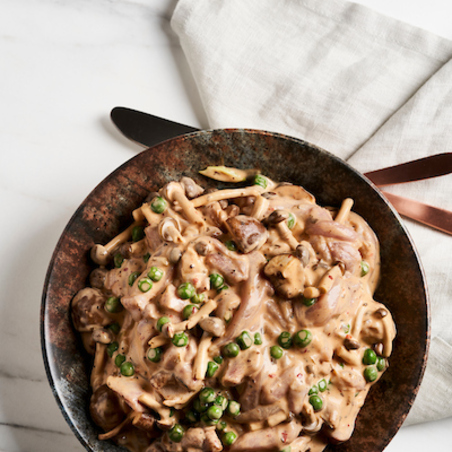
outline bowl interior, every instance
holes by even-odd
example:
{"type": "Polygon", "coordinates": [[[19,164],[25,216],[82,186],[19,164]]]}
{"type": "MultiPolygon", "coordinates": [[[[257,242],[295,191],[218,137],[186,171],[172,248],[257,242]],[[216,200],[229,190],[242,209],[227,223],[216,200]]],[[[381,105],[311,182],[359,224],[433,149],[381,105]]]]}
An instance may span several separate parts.
{"type": "Polygon", "coordinates": [[[259,168],[265,174],[277,181],[286,181],[301,185],[313,194],[320,205],[339,206],[343,198],[350,197],[355,200],[354,210],[366,219],[380,239],[382,267],[381,280],[374,298],[389,306],[397,326],[397,334],[389,368],[377,385],[373,386],[358,417],[354,434],[349,441],[341,445],[329,446],[328,450],[362,452],[381,451],[388,444],[403,422],[415,398],[424,372],[429,342],[429,307],[423,273],[415,249],[397,215],[380,194],[364,177],[338,158],[308,143],[279,134],[248,130],[218,130],[197,132],[167,141],[141,153],[124,164],[99,184],[80,206],[65,229],[55,250],[48,272],[43,294],[41,324],[42,345],[48,378],[57,401],[67,421],[85,448],[90,451],[124,451],[119,446],[97,439],[98,430],[89,417],[87,409],[90,395],[89,378],[90,363],[71,324],[70,315],[70,301],[77,291],[86,286],[87,278],[92,268],[88,257],[90,248],[96,243],[105,243],[131,223],[131,212],[138,207],[149,192],[159,188],[170,180],[178,180],[184,174],[206,185],[214,185],[197,172],[209,165],[223,165],[245,168],[259,168]]]}

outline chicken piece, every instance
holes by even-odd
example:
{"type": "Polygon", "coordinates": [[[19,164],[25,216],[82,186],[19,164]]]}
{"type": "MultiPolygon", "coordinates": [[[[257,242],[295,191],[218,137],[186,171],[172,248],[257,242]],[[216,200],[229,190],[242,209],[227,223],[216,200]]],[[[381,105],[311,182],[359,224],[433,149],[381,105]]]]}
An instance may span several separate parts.
{"type": "Polygon", "coordinates": [[[293,298],[303,293],[304,289],[304,283],[305,279],[302,262],[298,258],[291,254],[281,254],[272,258],[265,267],[264,272],[267,277],[269,277],[273,285],[277,291],[287,298],[293,298]]]}
{"type": "Polygon", "coordinates": [[[313,195],[306,191],[303,187],[295,185],[285,183],[281,184],[272,191],[282,197],[289,197],[301,201],[305,201],[311,203],[315,203],[315,199],[313,195]]]}
{"type": "Polygon", "coordinates": [[[215,428],[192,428],[187,430],[182,440],[181,445],[184,451],[189,450],[195,452],[195,451],[206,452],[219,452],[223,450],[222,444],[215,431],[215,428]]]}
{"type": "Polygon", "coordinates": [[[169,284],[160,298],[157,303],[160,308],[164,310],[171,310],[178,313],[181,313],[186,304],[184,300],[177,296],[175,287],[173,284],[169,284]]]}
{"type": "Polygon", "coordinates": [[[227,227],[238,247],[242,252],[247,253],[260,248],[266,241],[268,237],[268,232],[261,222],[254,218],[244,215],[239,215],[228,219],[226,222],[227,227]]]}
{"type": "Polygon", "coordinates": [[[252,348],[242,352],[239,357],[228,361],[225,371],[221,378],[221,384],[225,387],[237,386],[244,381],[245,377],[251,377],[262,369],[263,363],[263,355],[261,351],[256,348],[252,348]]]}
{"type": "Polygon", "coordinates": [[[75,328],[79,331],[88,331],[100,326],[106,326],[112,322],[112,318],[104,309],[106,298],[100,290],[95,288],[84,288],[76,294],[72,301],[72,317],[75,328]]]}
{"type": "Polygon", "coordinates": [[[265,451],[270,452],[276,452],[292,442],[296,439],[302,429],[301,425],[296,419],[288,423],[281,424],[277,426],[243,434],[232,445],[229,450],[232,452],[261,452],[265,451]]]}
{"type": "Polygon", "coordinates": [[[209,277],[209,269],[204,265],[203,260],[199,253],[195,250],[195,246],[190,245],[183,254],[179,265],[179,269],[182,281],[190,282],[200,292],[208,290],[210,286],[209,277]]]}
{"type": "Polygon", "coordinates": [[[186,195],[188,199],[192,199],[197,197],[204,193],[204,189],[199,185],[195,183],[195,181],[191,178],[185,176],[181,178],[180,183],[184,189],[186,195]]]}
{"type": "Polygon", "coordinates": [[[115,392],[109,389],[107,385],[102,385],[92,394],[90,401],[89,409],[91,417],[96,425],[100,426],[105,431],[110,431],[122,422],[125,418],[125,414],[122,410],[118,397],[115,392]]]}
{"type": "Polygon", "coordinates": [[[209,254],[206,257],[206,263],[209,267],[218,271],[226,280],[229,284],[234,285],[248,278],[249,272],[249,265],[247,259],[242,256],[237,255],[237,258],[233,259],[224,254],[218,252],[209,254]]]}

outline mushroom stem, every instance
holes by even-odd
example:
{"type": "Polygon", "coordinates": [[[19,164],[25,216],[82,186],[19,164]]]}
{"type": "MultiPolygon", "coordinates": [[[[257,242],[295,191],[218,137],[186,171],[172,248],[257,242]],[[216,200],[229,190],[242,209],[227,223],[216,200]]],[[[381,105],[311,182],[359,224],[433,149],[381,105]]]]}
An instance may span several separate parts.
{"type": "Polygon", "coordinates": [[[98,435],[98,439],[104,441],[102,440],[107,440],[112,438],[118,434],[127,424],[129,424],[132,418],[134,412],[131,412],[120,424],[108,432],[101,434],[98,435]]]}
{"type": "Polygon", "coordinates": [[[148,343],[149,344],[151,348],[156,348],[164,345],[168,343],[169,339],[165,335],[161,334],[152,338],[148,343]]]}
{"type": "Polygon", "coordinates": [[[337,278],[342,275],[342,271],[340,265],[336,265],[329,270],[325,274],[320,281],[319,286],[318,288],[321,294],[325,294],[330,291],[336,279],[337,278]]]}
{"type": "Polygon", "coordinates": [[[262,220],[267,210],[269,205],[269,201],[265,198],[261,196],[260,196],[256,198],[251,216],[259,220],[262,220]]]}
{"type": "Polygon", "coordinates": [[[208,363],[208,351],[211,344],[212,338],[208,333],[204,332],[200,342],[198,348],[197,354],[194,361],[193,370],[193,375],[196,380],[203,380],[206,374],[208,363]]]}
{"type": "Polygon", "coordinates": [[[115,237],[109,242],[105,245],[96,244],[93,247],[90,254],[93,261],[99,265],[106,265],[112,256],[112,252],[120,245],[124,243],[131,238],[132,230],[140,223],[138,222],[134,222],[126,229],[115,237]]]}
{"type": "Polygon", "coordinates": [[[177,201],[184,213],[186,217],[191,223],[200,225],[204,225],[204,221],[200,213],[194,208],[192,201],[189,200],[182,191],[177,190],[173,194],[173,201],[177,201]]]}
{"type": "Polygon", "coordinates": [[[278,223],[276,227],[282,239],[287,242],[292,249],[295,250],[299,244],[300,243],[296,240],[291,231],[288,227],[286,221],[281,221],[283,222],[278,223]]]}
{"type": "Polygon", "coordinates": [[[197,198],[193,199],[192,203],[195,208],[200,207],[208,204],[215,201],[219,201],[225,199],[233,199],[243,197],[253,196],[256,197],[260,196],[261,192],[256,186],[254,186],[241,189],[235,189],[221,190],[201,196],[197,198]]]}
{"type": "Polygon", "coordinates": [[[353,199],[349,198],[345,198],[342,203],[339,211],[334,220],[338,223],[344,223],[348,216],[352,208],[354,203],[353,199]]]}

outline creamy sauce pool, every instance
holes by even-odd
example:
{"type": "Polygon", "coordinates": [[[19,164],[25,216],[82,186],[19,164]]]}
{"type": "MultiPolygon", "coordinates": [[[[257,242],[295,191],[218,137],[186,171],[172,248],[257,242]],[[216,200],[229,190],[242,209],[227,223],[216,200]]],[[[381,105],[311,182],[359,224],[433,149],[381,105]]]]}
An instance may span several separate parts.
{"type": "MultiPolygon", "coordinates": [[[[104,430],[99,439],[111,439],[135,452],[176,451],[322,451],[328,442],[345,442],[353,432],[355,420],[369,390],[387,368],[396,330],[389,310],[373,298],[380,270],[379,245],[374,232],[361,217],[351,211],[352,200],[346,199],[339,210],[318,207],[313,196],[298,186],[276,183],[258,174],[252,187],[206,192],[189,178],[169,183],[134,212],[134,224],[105,246],[96,245],[90,254],[99,267],[90,275],[90,287],[81,290],[72,301],[72,314],[75,327],[81,333],[86,349],[94,355],[90,409],[93,420],[104,430]]],[[[224,180],[242,179],[240,170],[212,168],[205,175],[224,180]]]]}

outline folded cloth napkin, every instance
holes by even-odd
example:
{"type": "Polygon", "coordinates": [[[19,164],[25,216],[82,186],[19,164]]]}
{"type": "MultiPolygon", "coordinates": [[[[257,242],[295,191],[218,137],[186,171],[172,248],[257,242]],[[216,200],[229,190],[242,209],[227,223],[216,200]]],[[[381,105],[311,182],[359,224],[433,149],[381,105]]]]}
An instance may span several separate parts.
{"type": "MultiPolygon", "coordinates": [[[[178,35],[194,76],[211,128],[241,127],[271,130],[301,138],[328,150],[345,159],[360,171],[372,170],[452,149],[452,42],[417,28],[384,16],[360,5],[338,0],[179,0],[172,18],[172,27],[178,35]]],[[[452,415],[452,318],[452,237],[406,219],[406,224],[418,248],[425,269],[432,302],[432,341],[426,374],[418,396],[405,424],[443,418],[452,415]],[[442,400],[441,404],[431,404],[432,400],[442,400]]],[[[443,177],[391,187],[393,192],[452,210],[450,191],[452,176],[443,177]]]]}

